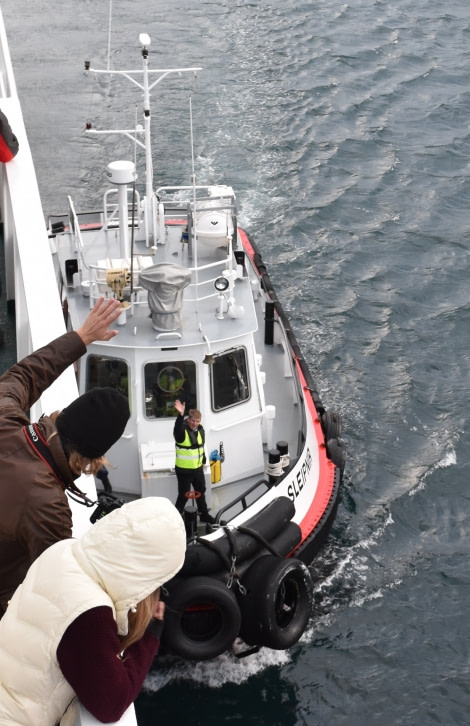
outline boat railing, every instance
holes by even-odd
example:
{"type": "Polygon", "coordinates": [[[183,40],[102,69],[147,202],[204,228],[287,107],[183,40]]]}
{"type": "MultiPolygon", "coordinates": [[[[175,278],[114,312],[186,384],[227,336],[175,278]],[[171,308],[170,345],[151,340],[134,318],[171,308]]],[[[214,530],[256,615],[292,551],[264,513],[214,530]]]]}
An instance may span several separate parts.
{"type": "MultiPolygon", "coordinates": [[[[233,190],[228,187],[207,186],[163,186],[158,188],[154,194],[157,201],[158,239],[161,243],[165,236],[164,232],[165,224],[176,224],[187,225],[188,231],[197,225],[194,220],[198,214],[208,212],[223,212],[234,220],[236,215],[233,190]],[[205,192],[204,196],[196,194],[201,191],[205,192]],[[166,199],[164,195],[172,195],[166,199]]],[[[191,243],[190,237],[187,242],[191,243]]]]}
{"type": "MultiPolygon", "coordinates": [[[[79,703],[79,708],[74,721],[73,726],[101,726],[102,722],[95,719],[83,705],[79,703]]],[[[137,726],[137,722],[133,703],[121,717],[119,721],[114,722],[108,725],[110,726],[137,726]]]]}
{"type": "Polygon", "coordinates": [[[204,300],[218,297],[220,293],[213,287],[216,279],[221,276],[224,271],[229,265],[230,257],[228,256],[223,259],[206,264],[188,268],[192,274],[192,281],[188,287],[188,291],[194,289],[196,294],[193,298],[185,293],[185,302],[198,302],[204,300]],[[207,279],[199,280],[199,274],[207,270],[212,270],[213,268],[216,272],[215,276],[207,279]],[[200,291],[206,288],[212,289],[210,293],[200,295],[200,291]]]}
{"type": "Polygon", "coordinates": [[[88,266],[83,253],[84,246],[79,223],[76,211],[72,200],[70,196],[67,197],[69,212],[69,227],[72,238],[73,244],[78,254],[79,254],[82,265],[88,270],[88,266]]]}
{"type": "MultiPolygon", "coordinates": [[[[183,185],[179,186],[161,186],[156,189],[157,198],[160,198],[162,193],[191,192],[206,191],[204,192],[209,193],[211,188],[218,185],[183,185]]],[[[233,192],[227,188],[227,192],[225,195],[221,192],[219,196],[209,196],[205,198],[208,200],[215,200],[218,198],[222,199],[223,198],[227,199],[233,195],[233,192]]],[[[173,202],[178,201],[174,196],[172,199],[173,202]]]]}
{"type": "MultiPolygon", "coordinates": [[[[53,338],[66,332],[64,317],[43,210],[41,203],[36,174],[16,88],[2,13],[0,7],[0,92],[2,96],[2,108],[19,142],[19,152],[13,160],[0,166],[0,202],[3,227],[5,259],[5,293],[8,301],[15,301],[15,308],[18,360],[50,342],[53,338]]],[[[78,396],[78,389],[73,366],[69,366],[45,392],[31,410],[31,420],[37,420],[41,414],[61,409],[78,396]]],[[[74,536],[78,536],[90,525],[88,509],[69,499],[73,517],[74,536]]],[[[99,721],[88,714],[81,705],[73,726],[99,726],[99,721]]],[[[97,498],[93,477],[81,476],[76,483],[90,498],[97,498]]],[[[132,704],[117,724],[121,726],[137,726],[135,711],[132,704]]]]}
{"type": "MultiPolygon", "coordinates": [[[[151,264],[151,258],[145,255],[136,255],[132,266],[130,260],[126,258],[107,259],[99,261],[95,264],[84,265],[90,272],[89,286],[90,308],[101,295],[109,296],[117,292],[109,285],[108,273],[112,271],[123,276],[123,281],[130,285],[131,270],[132,268],[132,306],[147,306],[147,296],[143,299],[139,299],[139,293],[144,292],[144,288],[139,285],[139,273],[151,264]]],[[[194,294],[185,294],[184,301],[190,303],[219,297],[220,293],[214,288],[215,281],[227,267],[229,259],[228,257],[221,260],[196,267],[188,268],[192,274],[192,280],[188,286],[187,290],[195,290],[194,294]],[[215,269],[215,274],[208,279],[200,280],[198,274],[203,271],[215,269]],[[211,290],[206,294],[200,294],[201,289],[211,290]]],[[[78,241],[77,248],[81,254],[80,240],[78,241]]],[[[81,240],[80,230],[76,227],[78,231],[77,238],[81,240]]]]}
{"type": "MultiPolygon", "coordinates": [[[[13,77],[2,16],[0,14],[0,69],[3,75],[4,88],[12,95],[2,100],[2,108],[19,142],[19,152],[14,159],[2,165],[0,177],[1,190],[0,201],[3,226],[5,265],[5,292],[7,301],[15,301],[15,308],[17,339],[17,359],[21,359],[66,332],[62,308],[38,186],[31,152],[24,124],[24,120],[13,77]]],[[[30,412],[35,421],[42,413],[61,409],[77,396],[78,391],[73,369],[70,368],[61,375],[34,406],[30,412]]]]}
{"type": "Polygon", "coordinates": [[[0,98],[4,98],[8,96],[7,84],[6,83],[6,78],[4,70],[0,67],[0,98]]]}
{"type": "MultiPolygon", "coordinates": [[[[235,207],[233,203],[212,197],[205,197],[203,198],[198,198],[195,203],[196,207],[196,212],[216,211],[233,212],[235,211],[235,207]],[[208,206],[201,206],[206,202],[208,206]]],[[[188,212],[188,205],[194,208],[194,200],[184,200],[179,201],[175,200],[167,200],[160,202],[164,209],[165,214],[169,219],[176,213],[182,214],[188,212]]]]}
{"type": "Polygon", "coordinates": [[[148,255],[135,255],[132,260],[125,258],[120,258],[100,260],[95,264],[90,264],[88,268],[90,272],[89,286],[90,308],[102,296],[108,297],[112,294],[120,300],[124,291],[132,283],[133,298],[132,305],[147,305],[147,298],[139,300],[137,296],[143,289],[139,284],[139,273],[151,265],[152,261],[148,255]]]}
{"type": "Polygon", "coordinates": [[[221,508],[217,513],[216,518],[217,522],[219,522],[223,519],[231,520],[238,514],[244,511],[262,496],[267,491],[271,488],[271,484],[265,479],[259,480],[241,494],[221,508]],[[225,517],[226,513],[238,506],[239,510],[236,514],[233,514],[229,517],[225,517]],[[251,497],[258,489],[262,489],[257,496],[251,497]]]}
{"type": "Polygon", "coordinates": [[[2,16],[0,14],[0,93],[2,98],[17,97],[16,84],[9,52],[7,39],[2,16]]]}

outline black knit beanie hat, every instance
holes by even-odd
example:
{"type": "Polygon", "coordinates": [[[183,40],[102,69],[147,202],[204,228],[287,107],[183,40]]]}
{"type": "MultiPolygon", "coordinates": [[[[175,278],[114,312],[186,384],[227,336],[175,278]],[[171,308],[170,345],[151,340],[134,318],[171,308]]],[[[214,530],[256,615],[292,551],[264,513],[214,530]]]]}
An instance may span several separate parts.
{"type": "Polygon", "coordinates": [[[93,459],[103,456],[114,443],[119,439],[123,432],[130,415],[128,400],[124,395],[112,388],[101,388],[97,387],[78,397],[68,406],[62,410],[56,420],[56,426],[61,439],[65,439],[71,449],[88,458],[93,459]]]}

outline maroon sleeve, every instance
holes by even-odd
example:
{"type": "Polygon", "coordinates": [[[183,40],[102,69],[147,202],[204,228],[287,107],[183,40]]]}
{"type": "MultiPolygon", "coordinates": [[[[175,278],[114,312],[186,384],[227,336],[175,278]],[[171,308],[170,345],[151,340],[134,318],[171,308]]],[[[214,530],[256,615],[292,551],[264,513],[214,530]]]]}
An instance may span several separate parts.
{"type": "Polygon", "coordinates": [[[57,651],[58,662],[64,676],[74,690],[79,700],[95,718],[105,723],[117,721],[137,696],[160,645],[159,639],[147,631],[141,640],[135,643],[127,650],[123,659],[115,655],[119,651],[120,643],[117,633],[117,626],[110,607],[103,606],[91,609],[80,615],[66,630],[59,644],[57,651]]]}

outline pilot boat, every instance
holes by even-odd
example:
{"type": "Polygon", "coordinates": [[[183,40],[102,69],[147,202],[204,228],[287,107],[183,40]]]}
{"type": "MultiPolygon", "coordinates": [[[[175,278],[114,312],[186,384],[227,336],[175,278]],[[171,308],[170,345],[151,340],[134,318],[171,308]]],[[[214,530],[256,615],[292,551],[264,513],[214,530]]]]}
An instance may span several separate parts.
{"type": "MultiPolygon", "coordinates": [[[[78,211],[71,196],[64,196],[64,212],[49,216],[46,226],[54,280],[67,329],[78,329],[99,298],[117,298],[121,306],[117,336],[108,341],[94,342],[77,364],[76,379],[79,394],[101,385],[113,387],[128,397],[132,414],[123,436],[107,454],[111,467],[97,480],[100,514],[136,497],[161,496],[176,500],[174,427],[177,401],[202,412],[205,441],[206,498],[214,523],[202,523],[197,516],[197,492],[190,492],[184,513],[188,542],[184,567],[165,587],[166,621],[161,650],[168,655],[191,660],[208,660],[230,649],[240,657],[260,648],[288,649],[300,639],[311,616],[313,584],[308,566],[325,542],[336,513],[345,461],[340,414],[325,409],[258,247],[237,219],[237,199],[228,179],[227,184],[198,184],[192,156],[192,177],[174,184],[159,184],[153,179],[152,119],[151,100],[154,87],[169,78],[185,78],[202,72],[200,67],[152,69],[150,65],[150,37],[144,33],[140,36],[141,66],[135,71],[100,70],[85,62],[86,75],[126,78],[142,97],[142,121],[133,128],[110,130],[87,127],[87,134],[121,134],[129,139],[129,157],[111,160],[103,171],[104,189],[94,211],[78,211]]],[[[45,330],[45,310],[41,310],[41,337],[54,338],[54,329],[45,330]]],[[[22,324],[33,328],[37,324],[30,308],[22,324]]],[[[6,243],[19,243],[7,228],[6,243]]],[[[38,341],[37,331],[30,330],[30,341],[38,341]]]]}

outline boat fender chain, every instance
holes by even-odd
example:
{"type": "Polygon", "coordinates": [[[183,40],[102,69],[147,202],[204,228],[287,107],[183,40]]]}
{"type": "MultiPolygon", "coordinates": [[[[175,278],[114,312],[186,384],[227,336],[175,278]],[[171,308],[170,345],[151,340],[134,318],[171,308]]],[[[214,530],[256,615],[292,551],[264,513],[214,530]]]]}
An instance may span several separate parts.
{"type": "Polygon", "coordinates": [[[233,582],[236,581],[239,591],[240,595],[246,595],[246,590],[244,586],[240,581],[240,577],[236,570],[236,559],[237,555],[236,548],[236,544],[231,531],[228,527],[223,527],[230,545],[231,553],[231,565],[229,573],[229,577],[226,585],[228,589],[232,589],[233,582]]]}
{"type": "Polygon", "coordinates": [[[240,595],[246,595],[246,589],[241,582],[240,577],[236,570],[236,558],[233,554],[232,558],[231,567],[228,580],[226,584],[227,589],[232,589],[233,582],[236,581],[240,595]]]}
{"type": "Polygon", "coordinates": [[[236,570],[236,562],[237,556],[235,544],[230,528],[226,526],[222,526],[230,546],[230,558],[219,550],[216,543],[200,537],[196,537],[196,542],[213,550],[222,560],[228,572],[228,579],[226,585],[227,589],[231,589],[235,580],[237,584],[240,594],[246,594],[246,590],[240,581],[240,577],[236,570]]]}

